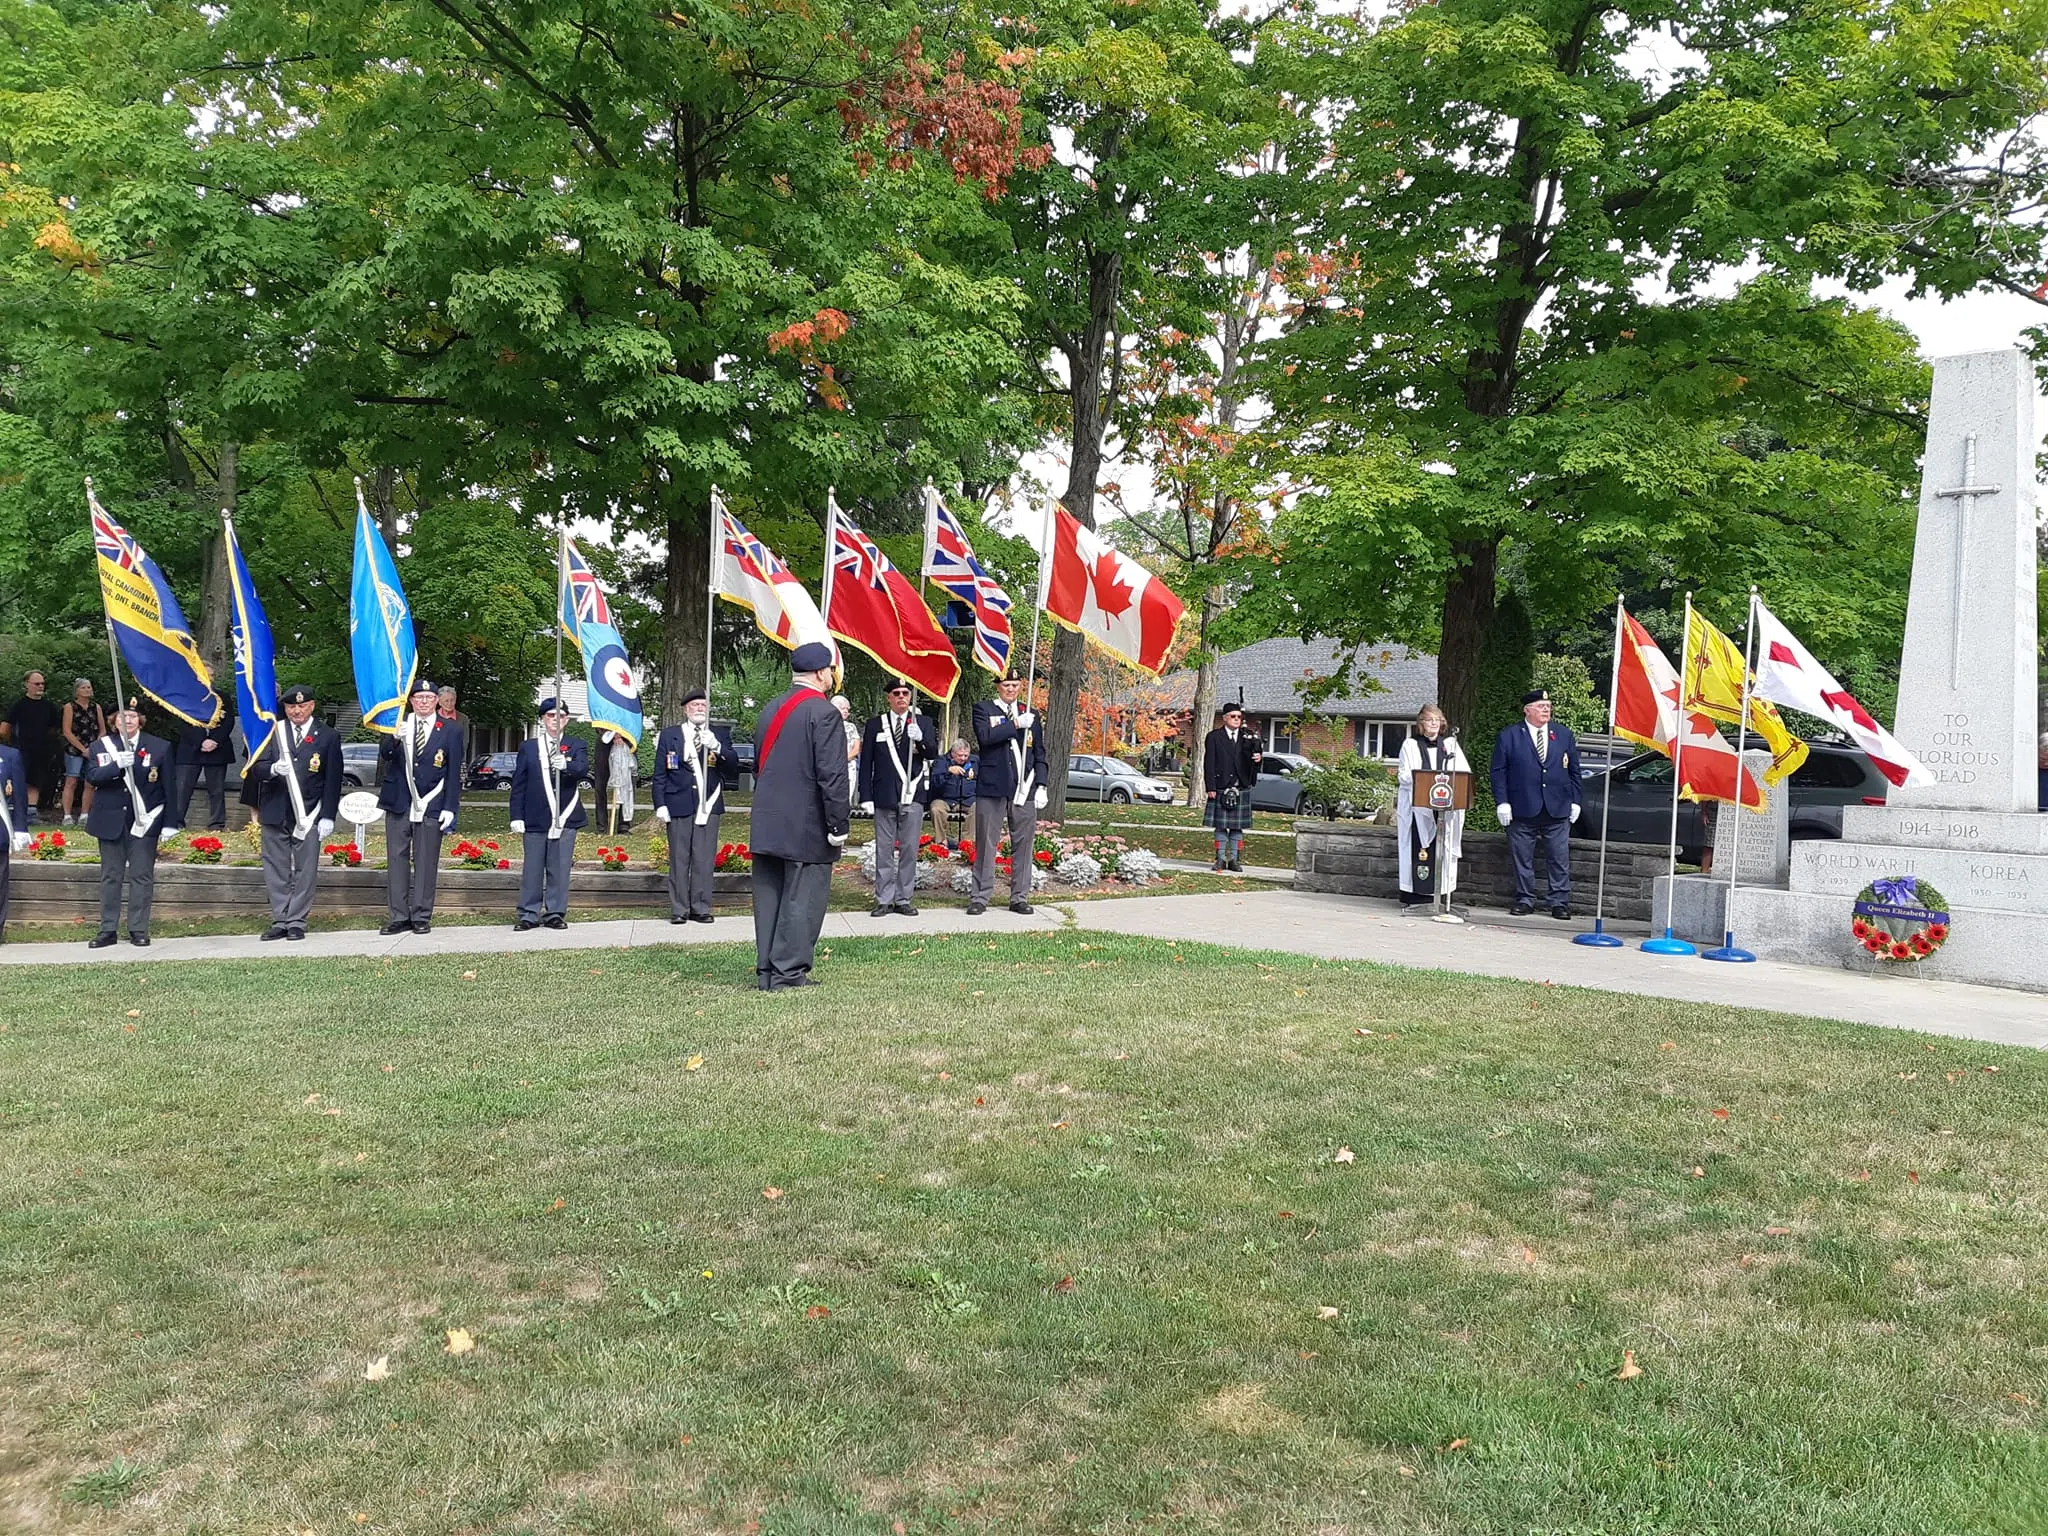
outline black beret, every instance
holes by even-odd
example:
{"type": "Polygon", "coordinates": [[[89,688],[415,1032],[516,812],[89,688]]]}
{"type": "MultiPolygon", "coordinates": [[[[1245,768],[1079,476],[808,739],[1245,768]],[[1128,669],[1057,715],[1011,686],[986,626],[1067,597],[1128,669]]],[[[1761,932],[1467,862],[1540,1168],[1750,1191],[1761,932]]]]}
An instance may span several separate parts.
{"type": "Polygon", "coordinates": [[[280,703],[289,705],[314,702],[316,698],[314,691],[305,685],[299,684],[287,688],[280,696],[280,703]]]}
{"type": "Polygon", "coordinates": [[[694,689],[686,693],[681,703],[685,707],[694,702],[708,700],[708,696],[703,689],[694,689]]]}
{"type": "Polygon", "coordinates": [[[791,670],[795,673],[806,673],[830,670],[834,664],[832,651],[827,645],[817,642],[808,642],[793,649],[791,656],[791,670]]]}
{"type": "Polygon", "coordinates": [[[1539,687],[1526,692],[1521,698],[1521,702],[1524,706],[1538,702],[1548,702],[1548,695],[1547,690],[1539,687]]]}
{"type": "Polygon", "coordinates": [[[541,700],[538,707],[539,714],[544,716],[564,709],[560,701],[552,695],[541,700]]]}
{"type": "Polygon", "coordinates": [[[433,694],[438,694],[438,686],[430,680],[424,677],[419,677],[414,683],[410,691],[410,696],[416,696],[422,693],[433,694]]]}

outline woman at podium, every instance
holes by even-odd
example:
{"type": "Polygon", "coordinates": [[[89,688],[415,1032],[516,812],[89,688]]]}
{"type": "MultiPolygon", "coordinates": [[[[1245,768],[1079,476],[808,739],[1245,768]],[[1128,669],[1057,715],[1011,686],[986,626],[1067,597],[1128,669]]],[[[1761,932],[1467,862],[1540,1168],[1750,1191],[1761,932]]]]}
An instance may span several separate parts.
{"type": "Polygon", "coordinates": [[[1399,754],[1395,827],[1399,841],[1399,892],[1403,906],[1431,903],[1441,888],[1445,893],[1454,890],[1465,814],[1452,806],[1452,780],[1437,776],[1461,773],[1469,776],[1471,769],[1455,738],[1446,735],[1447,721],[1443,711],[1433,704],[1424,706],[1399,754]]]}

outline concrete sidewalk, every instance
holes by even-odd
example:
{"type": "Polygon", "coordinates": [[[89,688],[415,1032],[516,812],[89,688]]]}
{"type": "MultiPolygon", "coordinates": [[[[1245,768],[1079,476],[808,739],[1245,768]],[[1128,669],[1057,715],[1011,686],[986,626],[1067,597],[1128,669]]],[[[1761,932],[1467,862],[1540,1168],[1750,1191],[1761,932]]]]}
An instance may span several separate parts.
{"type": "MultiPolygon", "coordinates": [[[[824,940],[946,933],[1019,934],[1063,927],[1563,985],[1683,1001],[1747,1007],[2041,1048],[2048,1047],[2048,998],[2035,994],[1924,979],[1907,972],[1869,974],[1768,962],[1734,965],[1642,954],[1632,938],[1623,949],[1594,949],[1569,942],[1582,925],[1480,912],[1462,927],[1405,916],[1394,902],[1280,890],[1045,903],[1029,918],[998,907],[972,919],[959,907],[927,907],[916,918],[873,918],[855,910],[828,913],[824,940]]],[[[313,933],[303,942],[262,942],[253,935],[161,939],[145,950],[122,944],[91,952],[78,942],[0,945],[0,965],[64,965],[363,956],[372,958],[561,951],[753,941],[751,918],[739,912],[709,925],[673,925],[663,921],[577,921],[565,930],[513,934],[510,925],[443,926],[426,936],[382,936],[371,929],[313,933]]]]}

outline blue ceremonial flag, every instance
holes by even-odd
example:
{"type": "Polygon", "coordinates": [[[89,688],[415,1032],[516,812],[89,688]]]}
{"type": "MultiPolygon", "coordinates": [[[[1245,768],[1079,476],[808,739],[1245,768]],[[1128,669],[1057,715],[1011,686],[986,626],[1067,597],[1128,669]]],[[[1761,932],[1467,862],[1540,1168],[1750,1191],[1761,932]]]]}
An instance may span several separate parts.
{"type": "Polygon", "coordinates": [[[136,540],[99,505],[89,479],[86,488],[104,608],[135,683],[172,713],[193,724],[209,726],[219,721],[223,706],[169,583],[136,540]]]}
{"type": "Polygon", "coordinates": [[[643,725],[638,686],[596,576],[567,535],[563,535],[560,620],[564,636],[578,643],[587,681],[588,715],[593,728],[621,733],[637,748],[643,725]]]}
{"type": "Polygon", "coordinates": [[[351,589],[350,628],[353,666],[363,725],[387,735],[395,730],[406,709],[417,672],[417,650],[410,612],[392,557],[363,500],[360,479],[357,483],[358,508],[351,589]]]}
{"type": "Polygon", "coordinates": [[[279,687],[276,679],[271,629],[235,536],[232,522],[223,514],[231,599],[230,631],[234,657],[240,722],[249,751],[243,774],[270,741],[277,728],[279,687]]]}

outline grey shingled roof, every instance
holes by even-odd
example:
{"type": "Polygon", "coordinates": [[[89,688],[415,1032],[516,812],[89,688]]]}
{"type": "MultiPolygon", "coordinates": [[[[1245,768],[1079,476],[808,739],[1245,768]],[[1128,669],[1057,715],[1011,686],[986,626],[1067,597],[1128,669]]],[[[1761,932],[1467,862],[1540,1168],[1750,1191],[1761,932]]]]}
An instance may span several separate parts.
{"type": "MultiPolygon", "coordinates": [[[[1218,703],[1242,698],[1247,712],[1261,716],[1289,716],[1303,709],[1298,683],[1335,674],[1345,650],[1337,641],[1276,638],[1256,643],[1219,658],[1218,703]]],[[[1395,646],[1361,646],[1354,652],[1353,679],[1370,678],[1379,684],[1378,690],[1361,691],[1356,687],[1317,706],[1316,713],[1341,717],[1410,720],[1423,705],[1436,701],[1437,658],[1395,646]]],[[[1192,701],[1194,673],[1186,670],[1163,681],[1186,705],[1192,701]]]]}

